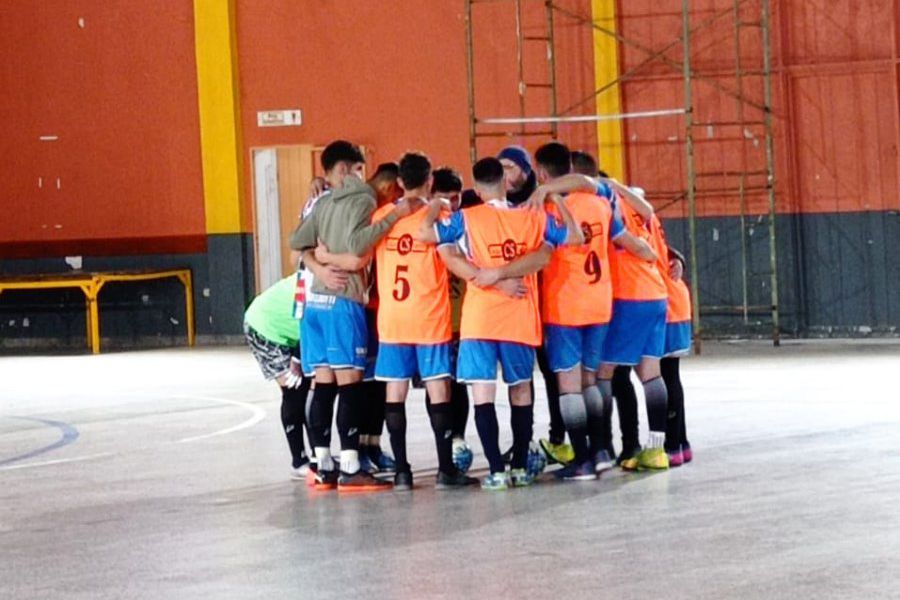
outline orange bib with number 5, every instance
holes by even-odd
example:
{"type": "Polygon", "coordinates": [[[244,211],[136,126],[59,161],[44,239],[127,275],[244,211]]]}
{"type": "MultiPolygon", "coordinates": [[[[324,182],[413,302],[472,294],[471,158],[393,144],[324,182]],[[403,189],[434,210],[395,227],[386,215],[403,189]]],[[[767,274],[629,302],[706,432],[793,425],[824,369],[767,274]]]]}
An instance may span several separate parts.
{"type": "MultiPolygon", "coordinates": [[[[447,269],[437,253],[434,245],[426,244],[415,239],[427,211],[424,207],[412,214],[399,220],[387,235],[376,245],[375,254],[379,302],[377,322],[380,341],[398,344],[436,344],[451,341],[451,310],[447,269]]],[[[372,217],[373,222],[378,222],[393,210],[393,205],[386,205],[377,210],[372,217]]]]}

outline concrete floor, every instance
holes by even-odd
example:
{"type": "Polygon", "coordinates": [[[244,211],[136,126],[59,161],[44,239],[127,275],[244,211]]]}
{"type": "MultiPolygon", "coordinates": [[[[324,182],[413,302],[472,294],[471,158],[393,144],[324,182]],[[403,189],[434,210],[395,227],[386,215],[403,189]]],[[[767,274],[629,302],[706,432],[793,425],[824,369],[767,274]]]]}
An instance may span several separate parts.
{"type": "MultiPolygon", "coordinates": [[[[287,478],[287,450],[278,425],[278,389],[262,380],[249,353],[242,348],[148,351],[93,356],[0,358],[0,598],[583,598],[900,598],[900,391],[900,344],[870,342],[810,342],[773,349],[761,343],[706,344],[704,355],[683,361],[690,438],[696,451],[693,464],[661,474],[606,473],[599,482],[566,484],[549,481],[531,489],[492,494],[475,490],[437,494],[424,474],[415,492],[340,497],[335,493],[314,494],[287,478]]],[[[424,470],[436,467],[420,391],[410,402],[410,453],[415,467],[424,470]]],[[[536,433],[546,433],[546,404],[538,402],[536,433]]],[[[477,437],[472,426],[468,437],[478,451],[477,437]]],[[[500,403],[501,424],[509,411],[500,403]]]]}

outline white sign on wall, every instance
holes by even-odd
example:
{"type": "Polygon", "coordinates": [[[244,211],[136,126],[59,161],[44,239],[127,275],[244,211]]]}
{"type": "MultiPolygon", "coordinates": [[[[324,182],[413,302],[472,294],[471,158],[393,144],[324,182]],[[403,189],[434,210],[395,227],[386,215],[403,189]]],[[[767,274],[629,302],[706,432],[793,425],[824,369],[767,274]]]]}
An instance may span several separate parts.
{"type": "Polygon", "coordinates": [[[258,127],[301,126],[302,122],[302,114],[300,109],[290,109],[286,110],[281,110],[259,111],[257,114],[258,127]]]}

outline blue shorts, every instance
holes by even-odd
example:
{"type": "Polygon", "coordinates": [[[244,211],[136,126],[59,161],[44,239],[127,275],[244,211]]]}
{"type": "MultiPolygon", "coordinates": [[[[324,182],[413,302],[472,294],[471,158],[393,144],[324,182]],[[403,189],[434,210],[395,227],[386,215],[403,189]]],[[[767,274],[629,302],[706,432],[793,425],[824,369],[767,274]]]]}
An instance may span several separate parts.
{"type": "Polygon", "coordinates": [[[522,344],[498,341],[465,339],[460,342],[457,370],[457,380],[464,383],[495,383],[497,378],[497,362],[501,363],[504,382],[510,385],[532,380],[535,358],[535,348],[522,344]]]}
{"type": "Polygon", "coordinates": [[[376,379],[382,381],[402,381],[407,380],[418,374],[423,381],[451,377],[451,346],[449,342],[429,345],[421,344],[397,344],[382,342],[379,346],[375,370],[376,379]]]}
{"type": "Polygon", "coordinates": [[[601,363],[604,344],[608,330],[608,325],[565,326],[548,324],[544,326],[544,346],[550,368],[554,372],[563,372],[571,370],[580,364],[590,370],[596,370],[601,363]]]}
{"type": "Polygon", "coordinates": [[[301,357],[304,373],[313,372],[316,367],[329,367],[333,369],[351,369],[365,370],[368,350],[368,335],[364,306],[345,298],[316,294],[309,294],[301,322],[301,346],[304,350],[301,357]]]}
{"type": "Polygon", "coordinates": [[[614,300],[612,318],[604,345],[602,363],[633,366],[639,364],[643,357],[659,359],[664,355],[666,332],[667,300],[650,301],[614,300]]]}
{"type": "Polygon", "coordinates": [[[689,320],[684,322],[670,323],[666,323],[666,335],[664,351],[664,355],[668,357],[682,356],[690,353],[692,341],[692,324],[689,320]]]}

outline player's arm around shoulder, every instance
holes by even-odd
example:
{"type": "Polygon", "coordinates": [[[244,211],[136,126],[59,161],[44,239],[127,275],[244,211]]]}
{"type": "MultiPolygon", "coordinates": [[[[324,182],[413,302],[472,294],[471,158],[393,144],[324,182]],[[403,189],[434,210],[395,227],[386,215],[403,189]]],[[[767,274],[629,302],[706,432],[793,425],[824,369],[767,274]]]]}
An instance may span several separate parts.
{"type": "Polygon", "coordinates": [[[463,217],[461,212],[454,213],[442,220],[438,221],[446,205],[439,199],[432,199],[428,204],[427,209],[416,236],[419,241],[432,244],[452,244],[459,240],[464,233],[463,217]]]}
{"type": "Polygon", "coordinates": [[[564,232],[558,231],[558,224],[553,216],[547,213],[547,234],[545,238],[548,243],[560,246],[579,246],[585,243],[584,233],[576,223],[571,213],[566,204],[566,200],[562,197],[558,195],[547,196],[557,209],[562,220],[564,232]]]}

